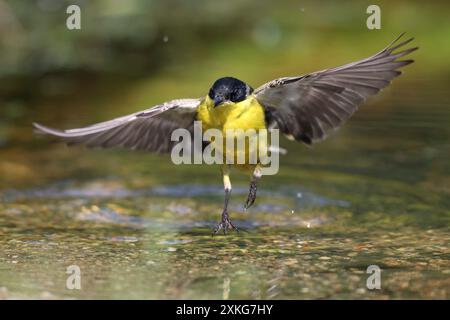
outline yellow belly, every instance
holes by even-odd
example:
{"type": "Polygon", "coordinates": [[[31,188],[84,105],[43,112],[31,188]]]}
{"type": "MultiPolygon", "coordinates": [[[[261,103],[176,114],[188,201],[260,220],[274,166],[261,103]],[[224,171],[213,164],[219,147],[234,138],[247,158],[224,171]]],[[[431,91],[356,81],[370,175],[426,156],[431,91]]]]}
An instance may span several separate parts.
{"type": "MultiPolygon", "coordinates": [[[[245,131],[249,129],[253,129],[258,132],[259,129],[266,129],[264,109],[252,95],[245,100],[237,103],[228,103],[214,107],[211,99],[207,96],[202,104],[197,108],[197,119],[202,121],[202,127],[203,131],[210,129],[219,129],[225,139],[222,141],[214,141],[215,144],[221,143],[225,149],[225,140],[229,133],[229,129],[234,130],[241,130],[245,131]]],[[[255,152],[249,143],[245,143],[245,147],[238,150],[234,148],[233,155],[235,158],[233,164],[242,169],[249,169],[253,168],[255,164],[250,159],[250,153],[255,152]],[[237,157],[242,151],[245,159],[244,163],[238,164],[237,157]]],[[[267,148],[267,146],[259,144],[257,148],[267,148]]]]}

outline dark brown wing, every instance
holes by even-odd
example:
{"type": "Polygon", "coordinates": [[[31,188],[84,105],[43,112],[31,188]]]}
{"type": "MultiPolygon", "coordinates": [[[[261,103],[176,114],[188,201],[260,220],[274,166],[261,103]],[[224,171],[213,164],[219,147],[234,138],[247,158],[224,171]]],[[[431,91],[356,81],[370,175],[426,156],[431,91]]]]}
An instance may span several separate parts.
{"type": "Polygon", "coordinates": [[[404,46],[413,40],[413,38],[396,45],[402,34],[386,48],[371,57],[335,68],[325,70],[297,77],[289,77],[277,79],[265,84],[254,91],[257,100],[266,108],[268,126],[278,128],[288,137],[309,144],[325,139],[329,134],[341,126],[357,109],[360,104],[368,97],[374,95],[389,84],[391,80],[402,73],[396,69],[414,62],[411,60],[397,61],[397,59],[406,55],[417,49],[416,47],[395,53],[393,52],[399,48],[404,46]]]}
{"type": "Polygon", "coordinates": [[[170,152],[173,146],[176,142],[171,142],[171,135],[172,131],[178,128],[184,128],[192,131],[195,118],[196,118],[196,108],[201,103],[201,99],[179,99],[167,102],[139,112],[79,129],[59,130],[46,127],[36,123],[33,124],[37,132],[47,134],[56,137],[70,145],[73,144],[83,144],[89,147],[98,147],[102,148],[119,147],[127,148],[135,150],[143,150],[163,153],[170,152]]]}

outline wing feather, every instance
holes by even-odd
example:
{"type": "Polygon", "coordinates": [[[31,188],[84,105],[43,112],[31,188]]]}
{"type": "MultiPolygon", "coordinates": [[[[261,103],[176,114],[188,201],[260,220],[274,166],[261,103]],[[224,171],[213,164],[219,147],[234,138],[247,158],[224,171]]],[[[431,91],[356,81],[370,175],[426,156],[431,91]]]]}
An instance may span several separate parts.
{"type": "Polygon", "coordinates": [[[65,130],[60,130],[46,127],[37,123],[33,124],[37,132],[53,136],[65,142],[69,145],[79,144],[83,144],[89,147],[109,148],[118,147],[164,153],[170,151],[175,143],[170,140],[172,131],[178,128],[184,128],[192,131],[194,122],[196,118],[196,109],[202,100],[200,99],[177,99],[153,107],[148,109],[107,121],[80,128],[65,130]]]}
{"type": "Polygon", "coordinates": [[[297,140],[309,144],[322,140],[338,128],[357,110],[359,105],[368,97],[376,94],[382,89],[390,84],[391,80],[402,74],[397,69],[413,62],[413,60],[396,60],[418,49],[417,47],[410,48],[394,53],[394,51],[410,43],[413,38],[397,43],[403,33],[387,47],[374,55],[364,59],[338,67],[324,70],[306,75],[294,77],[284,77],[269,82],[256,89],[254,93],[255,97],[266,109],[268,125],[272,127],[278,127],[287,137],[292,136],[297,140]]]}

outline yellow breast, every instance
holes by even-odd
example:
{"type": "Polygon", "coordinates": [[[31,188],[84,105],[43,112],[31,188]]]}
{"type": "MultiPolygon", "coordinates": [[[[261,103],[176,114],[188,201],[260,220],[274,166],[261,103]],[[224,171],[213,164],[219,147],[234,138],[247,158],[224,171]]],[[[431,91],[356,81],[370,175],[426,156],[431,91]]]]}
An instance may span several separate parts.
{"type": "MultiPolygon", "coordinates": [[[[266,128],[264,109],[254,97],[250,96],[246,99],[237,103],[230,102],[214,107],[212,100],[207,96],[204,101],[197,109],[197,119],[202,121],[202,127],[203,131],[210,129],[217,129],[221,131],[224,138],[226,138],[231,130],[241,130],[245,131],[251,129],[257,130],[266,128]]],[[[262,145],[258,141],[256,146],[252,148],[249,142],[245,140],[245,146],[242,150],[237,148],[237,143],[236,141],[233,149],[227,148],[225,139],[222,141],[214,141],[214,145],[221,145],[221,150],[225,150],[229,157],[235,159],[234,164],[238,164],[238,158],[241,154],[241,159],[245,159],[245,163],[238,165],[241,169],[249,169],[253,168],[255,164],[250,160],[254,155],[258,156],[258,150],[262,148],[265,150],[267,147],[265,143],[262,145]]],[[[235,142],[239,137],[234,135],[235,142]]],[[[224,157],[228,156],[223,152],[224,157]]]]}
{"type": "Polygon", "coordinates": [[[241,129],[245,130],[250,129],[262,129],[266,128],[265,120],[264,109],[253,96],[250,96],[246,99],[237,103],[230,102],[214,107],[211,99],[207,96],[202,104],[197,108],[197,119],[202,121],[202,129],[205,130],[212,128],[222,130],[225,135],[227,129],[241,129]]]}

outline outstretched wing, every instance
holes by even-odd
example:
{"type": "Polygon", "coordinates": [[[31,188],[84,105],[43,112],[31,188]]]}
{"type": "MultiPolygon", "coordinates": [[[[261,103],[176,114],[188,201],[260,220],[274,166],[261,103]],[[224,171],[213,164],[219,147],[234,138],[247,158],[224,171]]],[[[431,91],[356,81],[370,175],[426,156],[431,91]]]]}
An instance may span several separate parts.
{"type": "Polygon", "coordinates": [[[269,126],[278,128],[288,137],[309,144],[325,139],[329,134],[341,126],[357,109],[360,104],[368,97],[374,95],[389,84],[391,80],[402,73],[396,69],[414,62],[411,60],[397,61],[398,59],[418,49],[416,46],[394,54],[394,50],[404,46],[413,40],[413,38],[397,44],[395,43],[403,36],[401,35],[387,47],[378,53],[368,58],[338,67],[296,77],[287,77],[274,80],[263,85],[254,91],[255,98],[266,108],[266,118],[269,126]]]}
{"type": "Polygon", "coordinates": [[[46,127],[36,123],[33,124],[37,132],[47,134],[56,137],[70,145],[73,144],[83,144],[89,147],[93,147],[108,148],[116,146],[136,150],[141,150],[157,152],[170,152],[173,146],[176,142],[171,142],[171,135],[172,131],[178,128],[184,128],[192,131],[194,122],[196,118],[196,108],[201,103],[201,99],[180,99],[167,102],[142,111],[108,121],[77,129],[63,130],[59,130],[46,127]]]}

